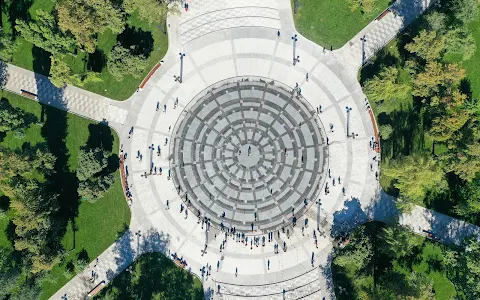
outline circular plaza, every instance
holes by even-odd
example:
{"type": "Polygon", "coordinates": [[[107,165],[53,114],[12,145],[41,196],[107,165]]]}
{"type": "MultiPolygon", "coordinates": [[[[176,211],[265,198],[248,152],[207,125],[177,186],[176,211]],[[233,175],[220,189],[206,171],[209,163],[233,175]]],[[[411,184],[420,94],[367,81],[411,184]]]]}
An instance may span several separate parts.
{"type": "Polygon", "coordinates": [[[327,152],[325,134],[317,109],[313,108],[295,89],[274,81],[251,77],[227,79],[207,88],[198,95],[189,103],[176,123],[172,135],[170,167],[174,183],[183,195],[185,203],[199,216],[210,219],[212,223],[221,229],[225,227],[247,232],[253,229],[258,234],[278,229],[291,223],[303,215],[317,197],[325,179],[327,160],[327,152]]]}

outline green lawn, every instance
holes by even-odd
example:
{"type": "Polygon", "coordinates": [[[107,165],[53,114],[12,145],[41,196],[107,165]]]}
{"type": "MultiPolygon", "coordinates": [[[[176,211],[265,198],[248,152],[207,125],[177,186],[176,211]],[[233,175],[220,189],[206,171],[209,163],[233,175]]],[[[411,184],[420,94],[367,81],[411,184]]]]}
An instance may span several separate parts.
{"type": "Polygon", "coordinates": [[[142,256],[132,264],[130,271],[124,271],[109,284],[102,291],[96,298],[121,299],[148,299],[177,300],[199,300],[204,299],[202,284],[200,280],[183,269],[181,269],[170,260],[160,253],[150,253],[142,256]]]}
{"type": "MultiPolygon", "coordinates": [[[[89,83],[82,88],[114,99],[121,100],[127,99],[132,95],[151,69],[163,58],[168,48],[168,39],[166,34],[164,34],[157,24],[150,25],[140,20],[134,15],[128,17],[126,30],[118,36],[108,31],[98,36],[97,52],[90,54],[79,51],[76,57],[67,55],[65,60],[75,72],[82,72],[86,68],[101,73],[100,77],[103,81],[99,83],[89,83]],[[127,45],[136,44],[142,44],[144,51],[148,56],[148,65],[138,79],[131,76],[125,76],[122,81],[117,81],[109,72],[106,67],[106,58],[118,40],[127,45]]],[[[45,75],[49,75],[50,64],[49,53],[35,47],[30,43],[18,36],[19,48],[15,53],[13,59],[10,63],[45,75]]],[[[54,8],[54,1],[50,0],[34,0],[31,6],[24,4],[24,10],[20,9],[19,15],[28,16],[35,20],[36,10],[41,9],[51,12],[54,8]]],[[[7,12],[2,12],[3,28],[6,32],[12,32],[12,19],[8,16],[7,12]]],[[[25,1],[22,3],[29,3],[29,1],[25,1]]]]}
{"type": "MultiPolygon", "coordinates": [[[[114,242],[130,223],[130,211],[125,199],[120,179],[120,174],[117,169],[115,183],[102,199],[94,204],[84,201],[80,202],[75,199],[64,199],[72,194],[61,195],[62,203],[61,211],[65,214],[65,218],[75,220],[77,232],[73,233],[71,220],[63,238],[62,243],[66,251],[70,251],[63,263],[55,266],[50,273],[55,281],[51,282],[44,281],[42,299],[47,299],[69,280],[63,274],[66,263],[76,258],[80,251],[85,250],[91,261],[114,242]]],[[[7,133],[0,146],[12,149],[20,149],[25,142],[34,145],[40,143],[46,143],[51,152],[56,155],[58,164],[65,167],[65,171],[59,171],[58,185],[66,190],[73,189],[72,185],[76,184],[75,174],[77,165],[77,155],[80,148],[90,141],[100,132],[106,139],[111,141],[112,152],[118,156],[118,135],[114,132],[110,132],[109,128],[92,121],[49,107],[43,107],[38,103],[11,93],[1,91],[0,96],[8,99],[11,104],[35,115],[41,123],[31,125],[26,131],[25,139],[17,139],[12,132],[7,133]]],[[[8,219],[2,219],[0,223],[0,245],[12,245],[7,238],[5,229],[8,225],[8,219]]]]}
{"type": "Polygon", "coordinates": [[[411,253],[404,257],[396,257],[392,262],[391,258],[384,256],[380,250],[384,246],[385,242],[381,239],[380,230],[387,225],[379,222],[371,222],[358,227],[350,237],[350,243],[344,248],[336,252],[332,265],[333,277],[337,299],[374,299],[370,297],[361,297],[366,290],[370,296],[372,292],[374,284],[373,274],[376,272],[376,279],[379,289],[389,289],[389,287],[382,286],[382,282],[396,272],[399,274],[409,274],[413,271],[423,274],[433,281],[433,288],[436,300],[448,300],[454,298],[457,292],[452,282],[448,279],[445,266],[443,260],[442,244],[435,242],[423,237],[410,233],[412,239],[420,246],[412,249],[411,253]],[[350,254],[361,249],[359,238],[354,236],[355,233],[362,235],[366,235],[374,241],[371,245],[374,255],[371,262],[365,262],[366,268],[358,269],[355,263],[350,264],[345,268],[337,266],[334,262],[345,255],[350,254]],[[346,288],[347,292],[339,293],[339,286],[346,288]]]}
{"type": "Polygon", "coordinates": [[[334,49],[340,48],[352,38],[389,6],[390,0],[378,0],[374,10],[368,14],[362,14],[358,9],[354,12],[351,11],[347,0],[292,0],[292,7],[295,12],[295,3],[297,3],[298,10],[294,18],[296,28],[302,35],[316,43],[329,49],[331,46],[334,49]]]}
{"type": "Polygon", "coordinates": [[[467,77],[469,81],[471,86],[472,96],[477,99],[480,99],[480,19],[475,22],[469,24],[470,31],[471,30],[473,35],[476,42],[477,50],[474,56],[467,61],[463,62],[463,66],[467,71],[467,77]]]}

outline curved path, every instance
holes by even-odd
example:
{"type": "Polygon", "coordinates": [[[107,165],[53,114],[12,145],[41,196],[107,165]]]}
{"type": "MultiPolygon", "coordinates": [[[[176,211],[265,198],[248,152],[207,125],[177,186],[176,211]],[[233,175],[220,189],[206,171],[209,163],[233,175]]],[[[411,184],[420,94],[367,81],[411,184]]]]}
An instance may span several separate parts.
{"type": "MultiPolygon", "coordinates": [[[[427,7],[428,1],[405,0],[396,2],[384,17],[374,21],[342,48],[331,53],[295,32],[289,0],[247,0],[234,2],[223,0],[191,1],[189,11],[178,17],[169,17],[169,50],[161,67],[153,75],[143,89],[124,102],[116,102],[73,87],[59,90],[51,86],[46,78],[9,65],[10,79],[5,83],[8,89],[19,92],[21,88],[39,94],[39,101],[97,120],[106,122],[117,130],[121,140],[123,153],[127,153],[128,184],[133,194],[132,218],[129,230],[84,271],[59,290],[51,299],[81,299],[102,280],[110,281],[142,253],[156,251],[181,257],[187,262],[187,268],[204,280],[206,295],[221,299],[311,299],[334,298],[330,269],[333,237],[370,219],[389,220],[397,214],[391,198],[383,194],[375,178],[377,153],[370,146],[375,132],[363,92],[357,80],[357,69],[371,56],[427,7]],[[212,275],[202,277],[201,268],[208,264],[212,266],[212,275]],[[240,235],[226,233],[234,227],[240,235]],[[182,83],[175,79],[179,74],[182,67],[182,83]],[[221,294],[212,292],[220,284],[221,294]],[[294,46],[292,37],[295,33],[298,38],[294,46]],[[181,62],[178,53],[186,54],[181,62]],[[359,44],[364,35],[367,42],[359,44]],[[92,271],[97,274],[91,282],[92,271]]],[[[400,222],[417,232],[440,225],[451,230],[444,235],[445,241],[458,242],[464,235],[478,232],[478,228],[418,207],[411,216],[400,216],[400,222]]]]}

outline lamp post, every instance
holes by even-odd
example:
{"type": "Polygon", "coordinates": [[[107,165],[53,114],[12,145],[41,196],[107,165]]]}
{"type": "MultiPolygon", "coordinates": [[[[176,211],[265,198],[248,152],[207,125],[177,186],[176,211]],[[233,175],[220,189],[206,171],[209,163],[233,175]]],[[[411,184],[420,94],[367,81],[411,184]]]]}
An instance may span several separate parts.
{"type": "Polygon", "coordinates": [[[347,120],[347,137],[351,136],[350,135],[350,128],[349,130],[350,122],[350,111],[353,109],[350,107],[346,106],[347,120]]]}
{"type": "Polygon", "coordinates": [[[321,199],[317,199],[319,200],[315,203],[318,204],[317,219],[317,229],[320,233],[320,222],[321,208],[322,202],[321,204],[321,199]]]}
{"type": "Polygon", "coordinates": [[[183,58],[185,57],[185,53],[180,52],[179,54],[180,56],[180,75],[175,79],[180,83],[182,83],[183,77],[183,58]]]}
{"type": "Polygon", "coordinates": [[[296,56],[296,43],[298,39],[297,38],[297,34],[295,34],[295,35],[291,37],[293,41],[293,65],[295,66],[298,61],[299,63],[299,56],[296,56]]]}
{"type": "Polygon", "coordinates": [[[362,65],[366,64],[365,63],[366,57],[365,48],[365,44],[367,40],[365,36],[365,35],[360,39],[362,42],[362,65]]]}

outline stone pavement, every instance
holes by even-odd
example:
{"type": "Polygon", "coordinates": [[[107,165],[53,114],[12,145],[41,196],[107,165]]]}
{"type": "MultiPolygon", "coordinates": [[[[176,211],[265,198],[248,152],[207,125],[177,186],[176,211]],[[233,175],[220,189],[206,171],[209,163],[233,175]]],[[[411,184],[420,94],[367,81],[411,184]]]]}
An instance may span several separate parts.
{"type": "Polygon", "coordinates": [[[53,85],[47,77],[19,67],[9,64],[3,64],[6,68],[7,74],[3,88],[15,93],[20,94],[24,91],[35,94],[38,102],[58,108],[99,122],[108,122],[111,126],[118,127],[124,124],[128,111],[119,107],[115,101],[91,92],[72,86],[67,86],[63,88],[58,88],[53,85]]]}
{"type": "Polygon", "coordinates": [[[433,0],[400,0],[395,2],[382,14],[375,20],[368,25],[339,50],[345,63],[349,64],[356,70],[364,64],[390,41],[401,31],[405,28],[427,9],[433,0]]]}
{"type": "Polygon", "coordinates": [[[36,94],[39,101],[113,126],[119,134],[123,153],[128,153],[125,163],[127,183],[133,194],[132,218],[129,230],[85,269],[55,294],[51,299],[83,299],[92,288],[102,281],[109,282],[144,252],[157,251],[171,257],[180,257],[187,262],[187,269],[203,280],[206,296],[221,299],[302,299],[334,299],[330,267],[334,237],[372,219],[388,221],[395,217],[414,231],[430,229],[447,242],[457,242],[467,234],[479,232],[476,227],[418,207],[409,216],[397,216],[393,200],[382,192],[376,179],[378,155],[371,143],[375,139],[366,99],[355,76],[363,58],[358,56],[358,38],[367,35],[365,57],[369,57],[425,8],[413,0],[395,2],[391,13],[372,23],[341,50],[330,52],[299,35],[295,29],[289,0],[248,0],[235,2],[224,0],[191,0],[189,12],[168,18],[169,48],[163,63],[143,88],[127,101],[117,102],[71,86],[60,89],[53,87],[46,77],[9,65],[6,88],[17,93],[23,90],[36,94]],[[212,275],[202,277],[201,267],[212,265],[212,275]],[[298,39],[294,45],[291,37],[296,34],[298,39]],[[178,53],[186,53],[181,63],[178,53]],[[219,284],[222,292],[215,293],[219,284]]]}

